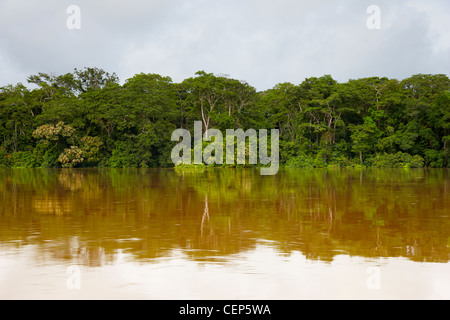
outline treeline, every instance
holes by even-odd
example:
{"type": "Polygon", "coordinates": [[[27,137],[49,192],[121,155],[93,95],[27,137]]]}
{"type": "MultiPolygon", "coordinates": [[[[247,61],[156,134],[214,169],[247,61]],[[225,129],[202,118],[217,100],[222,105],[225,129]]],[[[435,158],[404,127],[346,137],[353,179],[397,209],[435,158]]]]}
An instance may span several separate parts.
{"type": "Polygon", "coordinates": [[[214,128],[224,131],[228,129],[280,129],[280,165],[296,167],[324,167],[328,166],[349,167],[361,166],[380,167],[450,167],[450,79],[445,75],[418,75],[402,80],[374,77],[339,83],[329,75],[307,78],[300,84],[282,83],[267,91],[259,92],[248,83],[220,75],[215,75],[201,71],[180,83],[174,83],[171,78],[155,74],[137,74],[120,86],[118,76],[97,68],[87,68],[59,76],[42,73],[27,78],[33,89],[21,84],[0,87],[0,167],[172,167],[171,152],[176,142],[171,141],[171,133],[178,128],[193,130],[194,121],[202,121],[204,131],[214,128]]]}

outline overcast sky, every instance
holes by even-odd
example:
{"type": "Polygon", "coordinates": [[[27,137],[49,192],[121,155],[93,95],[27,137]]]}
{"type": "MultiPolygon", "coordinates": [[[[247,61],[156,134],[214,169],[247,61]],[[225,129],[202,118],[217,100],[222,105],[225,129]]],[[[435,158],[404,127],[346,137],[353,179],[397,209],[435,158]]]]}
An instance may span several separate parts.
{"type": "Polygon", "coordinates": [[[97,67],[118,75],[122,83],[137,73],[155,73],[171,77],[176,83],[193,76],[200,70],[216,74],[226,74],[233,78],[246,81],[260,90],[270,89],[280,82],[301,83],[305,78],[329,74],[341,82],[363,77],[376,76],[403,79],[417,73],[450,75],[450,0],[411,1],[317,0],[123,0],[0,0],[0,86],[21,82],[25,84],[27,76],[40,72],[62,74],[86,67],[97,67]],[[370,4],[380,7],[381,29],[368,29],[367,22],[371,14],[366,12],[370,4]],[[66,21],[72,17],[66,12],[70,4],[80,7],[80,29],[69,29],[66,21]]]}

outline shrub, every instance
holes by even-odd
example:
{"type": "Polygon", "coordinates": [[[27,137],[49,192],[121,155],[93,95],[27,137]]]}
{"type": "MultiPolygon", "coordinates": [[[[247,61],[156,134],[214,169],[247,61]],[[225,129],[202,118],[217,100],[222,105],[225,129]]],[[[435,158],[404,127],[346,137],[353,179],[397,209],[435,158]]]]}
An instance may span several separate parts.
{"type": "Polygon", "coordinates": [[[0,148],[0,168],[7,168],[11,166],[11,155],[8,155],[8,154],[5,148],[1,147],[0,148]]]}
{"type": "Polygon", "coordinates": [[[323,163],[321,159],[318,159],[318,157],[313,157],[305,155],[300,155],[295,157],[288,160],[286,164],[287,167],[300,168],[312,168],[323,167],[323,163]]]}
{"type": "Polygon", "coordinates": [[[425,151],[425,162],[427,166],[434,168],[440,168],[444,167],[445,161],[445,154],[444,152],[440,152],[433,149],[429,149],[425,151]]]}
{"type": "Polygon", "coordinates": [[[126,142],[116,142],[115,147],[110,158],[108,162],[108,167],[115,168],[135,168],[139,167],[138,161],[135,155],[131,149],[132,146],[126,142]]]}
{"type": "Polygon", "coordinates": [[[17,152],[13,153],[11,157],[12,167],[17,168],[33,168],[38,166],[38,165],[37,161],[32,152],[24,151],[26,152],[17,152]]]}
{"type": "Polygon", "coordinates": [[[55,168],[59,166],[59,162],[58,160],[60,155],[55,147],[49,148],[51,149],[46,150],[42,158],[43,159],[41,165],[39,165],[43,168],[55,168]]]}
{"type": "Polygon", "coordinates": [[[417,155],[413,156],[406,153],[399,152],[395,154],[387,154],[379,155],[373,159],[373,164],[375,167],[386,168],[420,168],[424,166],[424,160],[421,156],[417,155]]]}

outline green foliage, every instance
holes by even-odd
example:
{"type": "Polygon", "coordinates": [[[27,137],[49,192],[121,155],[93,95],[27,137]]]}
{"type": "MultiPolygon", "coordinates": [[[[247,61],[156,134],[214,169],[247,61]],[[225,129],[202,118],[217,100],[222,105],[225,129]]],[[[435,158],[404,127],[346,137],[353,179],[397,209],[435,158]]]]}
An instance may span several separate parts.
{"type": "Polygon", "coordinates": [[[301,84],[279,83],[269,90],[259,92],[245,81],[201,71],[179,83],[174,83],[170,77],[140,73],[120,84],[116,75],[97,68],[86,68],[61,75],[39,74],[28,77],[28,82],[35,86],[32,90],[21,84],[0,87],[0,167],[7,167],[130,167],[173,167],[171,152],[174,145],[170,135],[176,128],[186,128],[193,134],[193,121],[202,121],[202,129],[220,129],[225,136],[225,129],[278,129],[280,133],[280,165],[296,167],[351,167],[360,166],[405,167],[445,167],[450,165],[450,78],[441,74],[433,75],[419,74],[400,81],[383,77],[370,77],[339,83],[329,75],[307,78],[301,84]]]}
{"type": "Polygon", "coordinates": [[[382,168],[422,168],[425,162],[423,158],[418,155],[412,156],[409,154],[399,152],[395,154],[388,154],[378,155],[374,160],[374,166],[382,168]]]}
{"type": "Polygon", "coordinates": [[[371,117],[364,117],[364,125],[350,125],[349,128],[351,132],[352,147],[352,151],[359,154],[361,164],[363,164],[363,154],[373,151],[373,146],[375,145],[378,134],[378,130],[375,123],[371,117]]]}
{"type": "Polygon", "coordinates": [[[446,167],[444,166],[448,165],[448,161],[446,161],[446,155],[444,152],[431,149],[427,149],[426,151],[425,149],[425,162],[428,167],[439,168],[446,167]]]}
{"type": "Polygon", "coordinates": [[[320,158],[321,157],[313,157],[305,155],[300,155],[295,157],[288,160],[286,164],[287,167],[296,168],[319,168],[324,166],[324,164],[320,158]]]}
{"type": "Polygon", "coordinates": [[[138,159],[135,155],[132,150],[132,144],[121,141],[115,143],[115,148],[112,153],[112,155],[109,159],[108,166],[112,168],[135,168],[139,167],[138,159]]]}
{"type": "Polygon", "coordinates": [[[33,168],[38,166],[38,164],[35,157],[34,157],[33,153],[27,151],[25,152],[16,152],[12,154],[11,159],[11,166],[14,168],[33,168]]]}
{"type": "Polygon", "coordinates": [[[57,148],[54,147],[52,148],[47,149],[42,157],[42,161],[40,167],[45,168],[55,168],[59,167],[59,163],[58,158],[59,160],[60,153],[57,149],[57,148]]]}
{"type": "Polygon", "coordinates": [[[0,147],[0,168],[6,168],[11,167],[12,162],[11,161],[11,155],[8,155],[5,148],[4,147],[0,147]]]}

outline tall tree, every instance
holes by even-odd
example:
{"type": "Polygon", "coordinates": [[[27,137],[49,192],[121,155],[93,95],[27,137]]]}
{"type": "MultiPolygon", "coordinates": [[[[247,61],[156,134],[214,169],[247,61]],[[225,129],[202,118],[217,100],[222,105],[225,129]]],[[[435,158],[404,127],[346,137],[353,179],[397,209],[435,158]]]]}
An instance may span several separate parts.
{"type": "Polygon", "coordinates": [[[14,86],[10,85],[0,88],[0,131],[2,134],[2,145],[7,149],[16,152],[25,148],[31,144],[31,135],[33,128],[35,117],[39,111],[36,107],[29,91],[25,86],[20,83],[14,86]]]}
{"type": "Polygon", "coordinates": [[[183,85],[189,93],[189,99],[191,103],[192,114],[198,114],[197,112],[198,108],[205,133],[211,127],[211,117],[214,112],[219,113],[220,102],[222,102],[225,84],[225,78],[216,76],[211,73],[207,73],[203,71],[196,72],[197,77],[186,79],[183,83],[183,85]]]}

